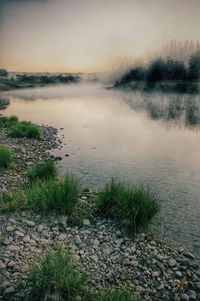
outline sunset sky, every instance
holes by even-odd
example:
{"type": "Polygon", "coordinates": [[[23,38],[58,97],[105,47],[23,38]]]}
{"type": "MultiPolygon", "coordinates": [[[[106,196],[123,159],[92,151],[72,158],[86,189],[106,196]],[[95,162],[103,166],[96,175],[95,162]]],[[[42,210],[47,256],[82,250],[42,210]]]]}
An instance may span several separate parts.
{"type": "Polygon", "coordinates": [[[180,41],[200,39],[200,0],[75,0],[0,0],[0,68],[5,68],[10,71],[47,71],[52,72],[56,71],[65,72],[87,72],[108,70],[123,62],[134,60],[148,52],[156,50],[164,44],[175,38],[180,41]]]}

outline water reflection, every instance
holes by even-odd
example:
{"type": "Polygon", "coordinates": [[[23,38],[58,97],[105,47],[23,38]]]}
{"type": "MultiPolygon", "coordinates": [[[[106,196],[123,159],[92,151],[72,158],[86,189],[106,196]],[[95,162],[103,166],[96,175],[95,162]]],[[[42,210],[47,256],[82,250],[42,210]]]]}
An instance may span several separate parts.
{"type": "Polygon", "coordinates": [[[130,97],[125,96],[125,99],[131,108],[137,111],[145,111],[150,118],[156,120],[161,120],[171,124],[175,126],[182,126],[186,127],[190,129],[195,129],[193,128],[199,129],[200,121],[200,96],[186,95],[180,95],[174,94],[176,95],[168,94],[167,95],[161,94],[148,94],[150,95],[142,94],[137,94],[130,97]]]}

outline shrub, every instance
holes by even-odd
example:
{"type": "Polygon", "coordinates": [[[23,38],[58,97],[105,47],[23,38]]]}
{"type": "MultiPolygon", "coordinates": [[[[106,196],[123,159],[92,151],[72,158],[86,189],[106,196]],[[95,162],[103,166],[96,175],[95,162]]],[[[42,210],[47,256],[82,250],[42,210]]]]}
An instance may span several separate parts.
{"type": "Polygon", "coordinates": [[[139,298],[132,295],[130,291],[126,290],[121,290],[114,292],[110,290],[106,290],[102,292],[99,295],[94,298],[94,301],[139,301],[139,298]]]}
{"type": "Polygon", "coordinates": [[[23,137],[36,138],[40,137],[40,129],[35,125],[34,125],[30,122],[21,121],[23,122],[19,122],[12,127],[11,130],[11,136],[14,137],[22,138],[23,137]]]}
{"type": "Polygon", "coordinates": [[[0,193],[0,212],[17,211],[18,211],[24,208],[25,206],[25,199],[21,191],[16,191],[18,190],[11,192],[6,192],[0,193]]]}
{"type": "Polygon", "coordinates": [[[79,197],[80,191],[80,186],[78,181],[72,176],[67,175],[63,181],[55,180],[50,180],[45,182],[41,181],[38,182],[30,188],[26,192],[28,204],[32,209],[37,210],[53,210],[59,213],[68,215],[75,214],[79,197]]]}
{"type": "Polygon", "coordinates": [[[30,182],[33,182],[41,179],[46,180],[51,179],[55,179],[57,174],[56,167],[55,168],[55,163],[52,161],[44,161],[46,162],[41,162],[36,165],[27,172],[27,177],[29,178],[30,182]]]}
{"type": "Polygon", "coordinates": [[[48,295],[56,295],[56,300],[65,300],[74,301],[77,295],[82,293],[82,289],[85,282],[85,277],[80,275],[75,271],[70,259],[69,251],[65,251],[60,247],[54,251],[48,250],[44,256],[39,263],[36,263],[29,267],[27,281],[30,288],[30,296],[29,300],[46,300],[48,295]]]}
{"type": "Polygon", "coordinates": [[[113,179],[107,184],[106,184],[104,189],[98,193],[97,200],[97,208],[105,215],[109,217],[113,217],[117,219],[120,223],[127,233],[132,233],[141,229],[146,228],[153,217],[159,210],[160,207],[156,195],[149,192],[149,190],[146,190],[142,187],[133,187],[127,186],[113,179]]]}
{"type": "Polygon", "coordinates": [[[12,154],[9,148],[5,146],[1,145],[3,146],[0,146],[0,169],[1,167],[3,168],[7,168],[11,165],[12,161],[12,154]]]}
{"type": "Polygon", "coordinates": [[[17,123],[18,123],[18,118],[15,116],[8,117],[2,116],[0,118],[0,127],[4,127],[8,128],[11,127],[17,123]]]}

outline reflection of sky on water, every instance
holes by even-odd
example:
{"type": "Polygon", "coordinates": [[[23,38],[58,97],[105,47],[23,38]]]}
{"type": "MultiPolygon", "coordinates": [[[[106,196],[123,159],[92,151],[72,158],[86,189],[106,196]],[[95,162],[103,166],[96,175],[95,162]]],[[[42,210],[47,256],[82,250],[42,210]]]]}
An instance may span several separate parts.
{"type": "Polygon", "coordinates": [[[68,86],[41,88],[9,92],[11,102],[5,112],[6,116],[16,114],[21,119],[25,119],[42,124],[46,124],[65,129],[60,131],[60,136],[64,135],[63,148],[54,152],[64,159],[58,164],[61,174],[70,171],[82,178],[83,184],[92,188],[97,188],[101,186],[113,176],[130,183],[143,183],[148,186],[154,191],[158,191],[162,201],[162,221],[169,240],[175,245],[183,245],[197,253],[200,249],[200,231],[199,227],[200,213],[200,203],[199,199],[200,191],[199,181],[200,177],[200,143],[199,139],[200,101],[199,96],[152,94],[127,93],[104,89],[97,85],[74,85],[68,86]],[[26,101],[27,98],[32,98],[36,101],[26,101]],[[69,157],[64,156],[69,153],[69,157]]]}

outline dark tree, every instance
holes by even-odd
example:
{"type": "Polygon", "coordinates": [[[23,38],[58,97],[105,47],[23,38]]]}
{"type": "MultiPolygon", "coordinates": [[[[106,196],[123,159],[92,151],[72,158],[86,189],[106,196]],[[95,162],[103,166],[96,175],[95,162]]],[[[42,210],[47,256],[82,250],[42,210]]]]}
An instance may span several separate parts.
{"type": "Polygon", "coordinates": [[[147,81],[152,82],[156,82],[164,80],[166,77],[165,70],[166,72],[166,66],[164,60],[160,58],[152,62],[149,66],[147,72],[147,78],[146,76],[147,81]]]}
{"type": "Polygon", "coordinates": [[[0,69],[0,76],[4,77],[8,76],[8,74],[7,70],[3,69],[0,69]]]}
{"type": "Polygon", "coordinates": [[[189,79],[191,79],[195,80],[200,79],[200,51],[198,51],[190,57],[189,64],[188,75],[189,79]]]}

